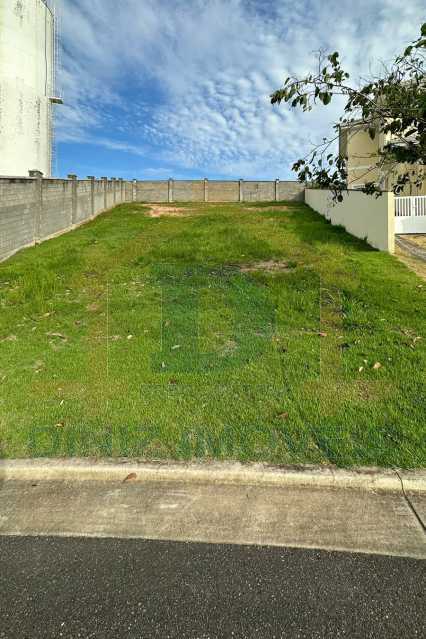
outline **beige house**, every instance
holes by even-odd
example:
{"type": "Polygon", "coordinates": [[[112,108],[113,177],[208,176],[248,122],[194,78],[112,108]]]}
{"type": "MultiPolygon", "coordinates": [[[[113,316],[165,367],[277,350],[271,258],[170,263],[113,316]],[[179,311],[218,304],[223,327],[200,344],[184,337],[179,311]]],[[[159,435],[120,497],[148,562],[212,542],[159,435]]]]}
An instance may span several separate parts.
{"type": "MultiPolygon", "coordinates": [[[[408,168],[412,170],[412,166],[406,168],[400,164],[398,169],[388,170],[384,167],[377,167],[380,160],[380,152],[391,140],[391,134],[385,134],[378,128],[373,139],[370,135],[368,127],[363,123],[354,122],[349,125],[340,127],[339,142],[339,153],[341,157],[346,157],[348,161],[348,189],[360,189],[367,183],[373,182],[378,185],[385,191],[390,191],[395,183],[397,175],[405,172],[408,168]]],[[[425,179],[421,188],[417,188],[413,185],[407,185],[401,195],[426,195],[426,167],[420,165],[418,171],[424,173],[425,179]]]]}

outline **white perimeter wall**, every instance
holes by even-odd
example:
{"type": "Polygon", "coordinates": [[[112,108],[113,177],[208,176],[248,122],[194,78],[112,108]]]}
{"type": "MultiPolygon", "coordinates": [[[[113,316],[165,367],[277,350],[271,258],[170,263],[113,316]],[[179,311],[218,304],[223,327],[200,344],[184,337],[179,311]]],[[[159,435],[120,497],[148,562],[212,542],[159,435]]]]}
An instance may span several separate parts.
{"type": "Polygon", "coordinates": [[[331,191],[316,189],[305,189],[305,202],[314,210],[322,215],[334,225],[341,225],[350,233],[360,239],[364,239],[373,247],[383,251],[393,253],[395,249],[395,202],[393,192],[384,192],[378,199],[374,196],[369,196],[359,191],[349,191],[345,193],[343,202],[334,204],[332,200],[331,191]]]}
{"type": "Polygon", "coordinates": [[[42,0],[0,0],[0,175],[27,176],[29,170],[40,170],[48,177],[51,173],[51,146],[52,138],[50,98],[54,89],[54,21],[51,13],[42,0]]]}

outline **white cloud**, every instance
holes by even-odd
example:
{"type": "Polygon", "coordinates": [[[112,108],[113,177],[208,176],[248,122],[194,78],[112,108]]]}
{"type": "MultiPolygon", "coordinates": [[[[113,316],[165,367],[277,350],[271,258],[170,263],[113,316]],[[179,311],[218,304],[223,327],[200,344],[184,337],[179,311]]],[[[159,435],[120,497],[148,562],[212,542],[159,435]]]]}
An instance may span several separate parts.
{"type": "Polygon", "coordinates": [[[201,174],[241,177],[289,177],[292,162],[305,152],[310,143],[329,133],[331,122],[338,114],[338,105],[306,115],[271,106],[268,97],[290,72],[301,74],[311,69],[314,62],[313,50],[339,50],[347,67],[356,78],[369,73],[376,60],[389,60],[417,35],[424,8],[422,0],[360,0],[356,3],[348,0],[312,0],[297,4],[289,0],[125,0],[117,4],[116,0],[63,0],[64,86],[67,107],[63,110],[58,129],[59,139],[96,142],[104,146],[152,157],[153,163],[201,174]]]}

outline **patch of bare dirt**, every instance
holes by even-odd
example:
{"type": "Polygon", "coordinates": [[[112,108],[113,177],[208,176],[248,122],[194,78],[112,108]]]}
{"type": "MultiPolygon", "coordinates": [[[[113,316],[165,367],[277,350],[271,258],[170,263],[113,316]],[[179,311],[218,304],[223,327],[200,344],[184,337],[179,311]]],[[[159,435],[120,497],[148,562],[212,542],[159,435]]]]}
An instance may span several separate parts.
{"type": "Polygon", "coordinates": [[[422,260],[415,257],[397,246],[395,252],[396,257],[405,264],[420,277],[426,280],[426,263],[422,260]]]}
{"type": "Polygon", "coordinates": [[[283,205],[278,207],[274,206],[268,207],[250,206],[242,207],[241,210],[247,212],[284,212],[290,210],[289,207],[283,205]]]}
{"type": "Polygon", "coordinates": [[[258,271],[265,271],[269,273],[291,271],[295,266],[283,261],[268,260],[270,261],[265,261],[257,262],[252,264],[242,265],[240,267],[241,272],[248,273],[258,271]]]}
{"type": "Polygon", "coordinates": [[[147,213],[148,216],[153,218],[166,217],[183,217],[191,215],[191,211],[185,208],[171,207],[159,205],[154,206],[150,207],[147,213]]]}

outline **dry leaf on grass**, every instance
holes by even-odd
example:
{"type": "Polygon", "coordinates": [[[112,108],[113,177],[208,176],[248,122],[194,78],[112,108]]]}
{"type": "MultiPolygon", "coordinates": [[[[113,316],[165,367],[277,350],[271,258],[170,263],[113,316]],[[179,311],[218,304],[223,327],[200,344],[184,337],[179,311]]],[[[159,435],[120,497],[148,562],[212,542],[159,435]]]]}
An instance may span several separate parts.
{"type": "Polygon", "coordinates": [[[137,474],[133,472],[128,475],[127,476],[123,481],[123,483],[130,481],[132,481],[136,479],[137,478],[137,474]]]}
{"type": "Polygon", "coordinates": [[[289,414],[288,412],[285,412],[278,414],[277,417],[283,420],[287,420],[289,418],[289,414]]]}
{"type": "Polygon", "coordinates": [[[92,303],[88,305],[87,304],[86,309],[90,312],[96,312],[98,309],[99,311],[99,304],[95,303],[92,303]]]}

